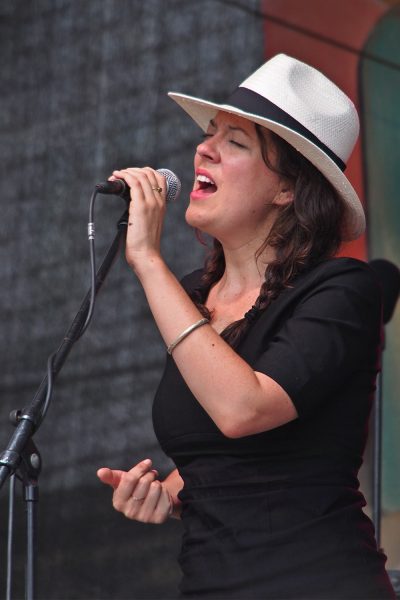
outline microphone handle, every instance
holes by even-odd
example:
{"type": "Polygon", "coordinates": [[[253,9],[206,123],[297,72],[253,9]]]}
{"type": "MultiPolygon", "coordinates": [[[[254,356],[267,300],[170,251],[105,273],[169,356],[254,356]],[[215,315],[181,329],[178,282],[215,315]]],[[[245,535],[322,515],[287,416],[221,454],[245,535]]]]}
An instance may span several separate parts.
{"type": "Polygon", "coordinates": [[[127,185],[124,180],[120,179],[116,179],[118,180],[107,181],[95,184],[96,189],[98,193],[105,194],[111,194],[120,196],[129,203],[130,201],[130,189],[127,185]]]}
{"type": "MultiPolygon", "coordinates": [[[[111,181],[107,181],[96,184],[96,189],[98,193],[105,194],[112,194],[121,196],[128,204],[130,201],[130,188],[123,179],[118,179],[111,181]]],[[[166,198],[167,202],[171,202],[177,200],[181,190],[181,183],[178,177],[173,172],[168,169],[161,168],[157,171],[165,177],[166,185],[166,198]]]]}

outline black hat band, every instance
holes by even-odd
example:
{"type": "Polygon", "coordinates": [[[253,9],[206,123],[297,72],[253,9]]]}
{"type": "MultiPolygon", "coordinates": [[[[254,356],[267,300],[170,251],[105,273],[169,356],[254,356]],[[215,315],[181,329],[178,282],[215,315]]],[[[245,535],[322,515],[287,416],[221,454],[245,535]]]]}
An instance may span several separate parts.
{"type": "Polygon", "coordinates": [[[270,101],[257,93],[244,87],[239,87],[229,98],[227,104],[246,112],[266,118],[290,129],[298,133],[318,147],[339,167],[341,171],[345,171],[346,165],[342,159],[341,159],[311,132],[294,118],[270,101]]]}

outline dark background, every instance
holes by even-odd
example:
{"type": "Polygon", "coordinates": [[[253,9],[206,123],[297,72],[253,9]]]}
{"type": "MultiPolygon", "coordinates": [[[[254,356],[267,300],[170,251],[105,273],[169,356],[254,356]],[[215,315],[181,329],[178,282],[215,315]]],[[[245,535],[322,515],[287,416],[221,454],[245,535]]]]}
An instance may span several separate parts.
{"type": "MultiPolygon", "coordinates": [[[[13,428],[7,423],[10,410],[28,405],[45,373],[47,356],[58,347],[89,286],[87,227],[89,198],[96,182],[106,179],[115,167],[148,165],[173,169],[182,179],[183,191],[179,202],[168,209],[164,238],[164,256],[178,277],[202,263],[204,251],[183,219],[192,177],[192,156],[200,131],[166,95],[168,89],[222,101],[263,59],[263,21],[250,11],[258,8],[258,0],[242,0],[246,10],[219,0],[2,0],[0,5],[0,203],[0,274],[2,285],[0,297],[0,450],[4,449],[13,428]]],[[[53,401],[44,425],[34,438],[45,463],[40,480],[39,572],[39,599],[74,599],[175,598],[179,574],[175,559],[179,547],[180,523],[173,520],[160,527],[132,523],[111,509],[111,492],[99,483],[94,472],[102,465],[126,469],[144,457],[151,457],[163,476],[171,467],[157,446],[151,423],[151,402],[164,361],[165,349],[149,313],[141,289],[121,256],[116,262],[99,297],[92,325],[73,350],[56,383],[53,401]]],[[[103,196],[96,203],[97,252],[99,261],[114,236],[116,221],[125,207],[120,199],[103,196]]],[[[24,596],[24,509],[18,484],[14,598],[24,596]]],[[[7,485],[0,493],[0,595],[4,594],[7,511],[7,485]]]]}

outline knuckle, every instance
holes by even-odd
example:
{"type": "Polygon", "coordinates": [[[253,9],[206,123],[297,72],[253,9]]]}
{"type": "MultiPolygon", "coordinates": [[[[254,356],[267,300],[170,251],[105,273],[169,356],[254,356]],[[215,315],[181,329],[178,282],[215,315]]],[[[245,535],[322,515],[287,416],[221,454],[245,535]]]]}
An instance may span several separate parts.
{"type": "Polygon", "coordinates": [[[140,520],[138,516],[137,511],[135,507],[127,507],[125,511],[123,513],[125,517],[131,520],[140,520]]]}
{"type": "Polygon", "coordinates": [[[153,519],[152,521],[151,517],[147,516],[144,516],[140,518],[140,521],[144,523],[153,523],[153,519]]]}
{"type": "Polygon", "coordinates": [[[164,511],[163,512],[159,511],[156,511],[153,516],[153,522],[157,524],[161,524],[165,522],[166,521],[168,517],[168,513],[164,511]]]}
{"type": "Polygon", "coordinates": [[[158,523],[163,523],[168,519],[169,513],[167,512],[163,512],[165,513],[160,514],[158,518],[158,523]]]}
{"type": "Polygon", "coordinates": [[[153,518],[153,523],[156,524],[161,524],[163,521],[160,517],[159,515],[154,515],[153,518]]]}
{"type": "Polygon", "coordinates": [[[138,478],[132,471],[131,471],[124,473],[121,477],[121,481],[125,484],[134,484],[137,482],[138,478]]]}
{"type": "Polygon", "coordinates": [[[142,476],[141,480],[145,481],[147,483],[151,483],[151,485],[153,484],[155,479],[155,475],[153,473],[149,472],[142,476]]]}
{"type": "Polygon", "coordinates": [[[158,480],[155,480],[151,482],[150,487],[150,491],[154,494],[156,494],[160,492],[160,488],[161,484],[160,483],[158,480]]]}
{"type": "Polygon", "coordinates": [[[114,509],[119,512],[123,512],[123,503],[118,499],[113,499],[112,504],[114,509]]]}

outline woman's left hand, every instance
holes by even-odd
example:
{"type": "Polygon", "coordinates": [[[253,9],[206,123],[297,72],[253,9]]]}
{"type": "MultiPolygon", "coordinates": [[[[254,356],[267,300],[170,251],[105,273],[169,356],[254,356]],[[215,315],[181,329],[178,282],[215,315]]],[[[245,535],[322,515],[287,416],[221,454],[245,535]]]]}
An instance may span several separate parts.
{"type": "Polygon", "coordinates": [[[128,471],[117,470],[102,468],[97,471],[97,475],[102,482],[112,487],[114,491],[113,496],[113,505],[116,510],[124,514],[127,518],[143,522],[160,524],[167,520],[173,514],[173,501],[167,485],[158,480],[158,472],[152,468],[152,463],[150,459],[145,459],[128,471]]]}
{"type": "Polygon", "coordinates": [[[131,201],[129,208],[129,217],[126,242],[126,258],[129,265],[135,269],[139,268],[141,263],[151,260],[160,256],[160,242],[166,206],[166,182],[164,176],[157,171],[149,167],[142,168],[130,168],[114,171],[111,179],[123,179],[130,188],[131,201]]]}

